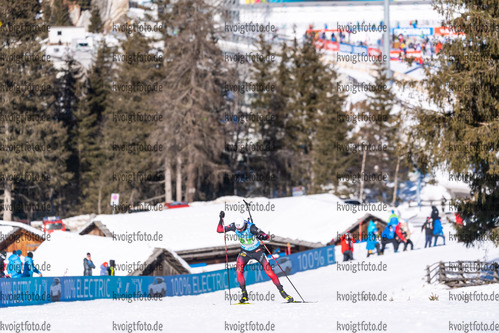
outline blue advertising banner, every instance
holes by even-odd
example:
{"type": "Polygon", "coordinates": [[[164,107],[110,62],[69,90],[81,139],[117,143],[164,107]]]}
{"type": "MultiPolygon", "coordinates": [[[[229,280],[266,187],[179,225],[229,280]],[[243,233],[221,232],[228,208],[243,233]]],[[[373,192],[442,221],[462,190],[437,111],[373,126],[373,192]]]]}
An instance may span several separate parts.
{"type": "Polygon", "coordinates": [[[434,34],[434,29],[431,27],[419,27],[417,28],[408,27],[404,28],[392,28],[392,34],[397,35],[397,36],[401,34],[405,36],[419,36],[423,35],[425,36],[429,36],[434,34]]]}
{"type": "MultiPolygon", "coordinates": [[[[227,270],[214,271],[197,274],[166,276],[122,276],[51,277],[6,279],[0,279],[0,307],[33,305],[63,301],[61,302],[103,299],[111,299],[122,300],[136,298],[194,295],[228,289],[227,270]]],[[[328,246],[277,258],[282,269],[289,275],[299,272],[318,268],[336,263],[334,246],[328,246]]],[[[246,265],[244,273],[247,285],[270,280],[259,264],[246,265]]],[[[238,286],[235,267],[229,267],[229,275],[232,286],[238,286]]],[[[271,258],[270,262],[278,276],[284,275],[271,258]]]]}
{"type": "Polygon", "coordinates": [[[352,54],[356,54],[367,55],[368,53],[368,48],[365,46],[358,46],[344,43],[340,43],[339,46],[339,52],[342,52],[352,54]]]}

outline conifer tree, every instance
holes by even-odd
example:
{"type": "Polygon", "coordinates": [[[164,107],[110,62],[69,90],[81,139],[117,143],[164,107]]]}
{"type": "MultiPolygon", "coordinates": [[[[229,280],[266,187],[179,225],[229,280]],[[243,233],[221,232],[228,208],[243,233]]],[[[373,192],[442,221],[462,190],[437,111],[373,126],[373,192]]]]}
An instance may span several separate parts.
{"type": "Polygon", "coordinates": [[[50,21],[51,25],[56,26],[72,26],[70,18],[68,6],[64,3],[64,0],[54,0],[51,10],[50,15],[50,21]]]}
{"type": "Polygon", "coordinates": [[[102,32],[101,31],[103,24],[100,15],[100,11],[97,5],[94,5],[91,11],[91,13],[90,24],[88,28],[89,32],[96,33],[102,32]]]}
{"type": "Polygon", "coordinates": [[[3,192],[3,220],[11,220],[14,214],[28,215],[29,218],[40,218],[53,211],[52,207],[61,204],[62,195],[61,190],[71,176],[66,170],[66,162],[68,155],[65,143],[67,131],[59,117],[55,103],[56,89],[55,71],[51,62],[46,59],[37,38],[48,31],[41,17],[41,6],[38,1],[26,0],[13,1],[0,1],[0,15],[2,23],[0,30],[0,75],[2,79],[0,86],[2,98],[0,102],[0,142],[3,146],[0,150],[0,174],[7,176],[1,185],[3,192]],[[20,26],[37,28],[35,29],[15,29],[20,26]],[[11,61],[12,57],[21,61],[11,61]]]}
{"type": "MultiPolygon", "coordinates": [[[[251,170],[258,170],[258,174],[262,180],[262,193],[272,198],[276,189],[277,189],[280,177],[285,176],[285,167],[281,152],[284,133],[285,100],[283,96],[285,88],[282,83],[280,76],[287,75],[283,71],[283,67],[276,68],[276,64],[271,60],[277,58],[275,52],[272,51],[272,45],[266,42],[263,35],[259,35],[257,54],[260,60],[255,61],[252,65],[252,78],[253,82],[262,87],[267,86],[273,87],[274,90],[266,91],[260,90],[253,94],[252,108],[253,118],[252,124],[258,136],[258,140],[255,145],[260,149],[253,153],[248,151],[246,154],[253,155],[250,161],[252,161],[251,170]]],[[[287,61],[287,54],[282,54],[281,62],[287,61]]]]}
{"type": "MultiPolygon", "coordinates": [[[[375,73],[373,86],[373,92],[368,93],[367,109],[363,112],[367,120],[361,130],[360,136],[367,145],[374,147],[371,151],[360,152],[366,156],[362,160],[366,163],[362,168],[365,174],[373,174],[377,175],[382,174],[391,175],[396,166],[396,157],[394,153],[396,144],[396,139],[397,129],[395,126],[395,117],[391,112],[395,101],[395,97],[392,91],[390,80],[387,76],[382,61],[375,62],[375,73]]],[[[376,177],[375,181],[370,181],[369,184],[363,184],[370,187],[371,193],[379,200],[388,199],[383,197],[388,191],[387,185],[385,181],[381,181],[376,177]]],[[[361,183],[363,183],[364,175],[362,175],[361,183]]]]}
{"type": "MultiPolygon", "coordinates": [[[[153,113],[153,96],[161,92],[164,88],[160,82],[160,58],[155,57],[149,39],[139,32],[133,32],[121,43],[120,49],[111,55],[118,66],[116,75],[113,79],[109,95],[109,106],[103,112],[102,144],[107,160],[104,167],[112,173],[109,182],[114,192],[120,193],[123,203],[132,204],[137,200],[147,198],[150,184],[143,179],[154,177],[150,169],[153,157],[164,149],[162,142],[149,142],[149,136],[156,124],[151,121],[144,121],[144,117],[153,113]],[[141,174],[145,177],[137,177],[141,174]]],[[[108,192],[104,194],[105,199],[112,193],[108,192]]]]}
{"type": "Polygon", "coordinates": [[[338,76],[334,68],[325,68],[332,80],[323,84],[328,92],[326,96],[327,100],[323,105],[317,115],[318,121],[314,152],[314,169],[317,178],[316,182],[318,187],[333,184],[336,194],[339,183],[339,175],[343,174],[349,166],[351,162],[351,156],[346,150],[338,149],[338,145],[344,145],[348,140],[348,133],[352,126],[343,120],[344,106],[345,95],[338,91],[337,86],[338,76]]]}
{"type": "MultiPolygon", "coordinates": [[[[321,59],[321,55],[317,50],[312,36],[306,35],[301,47],[295,38],[291,51],[292,55],[291,78],[290,88],[293,92],[290,99],[288,115],[285,126],[288,146],[295,152],[295,166],[292,171],[292,176],[295,185],[305,185],[313,192],[320,190],[320,182],[315,171],[320,171],[324,175],[328,173],[314,166],[316,157],[324,158],[322,155],[326,153],[324,145],[324,136],[320,139],[322,148],[318,156],[313,151],[317,142],[316,137],[321,115],[328,117],[340,111],[343,100],[332,87],[332,83],[335,79],[334,71],[328,68],[321,59]]],[[[332,146],[342,143],[331,142],[332,146]]],[[[323,127],[320,131],[327,130],[323,127]]],[[[320,176],[324,179],[329,177],[320,176]]]]}
{"type": "Polygon", "coordinates": [[[223,148],[223,140],[221,140],[222,125],[219,121],[223,103],[222,87],[224,80],[223,70],[224,66],[222,54],[217,44],[217,36],[214,30],[213,16],[216,9],[203,1],[181,0],[173,4],[173,10],[166,25],[173,30],[166,43],[165,47],[164,90],[161,97],[160,112],[164,115],[166,126],[176,126],[180,127],[161,130],[164,133],[176,133],[176,138],[164,137],[163,143],[168,146],[170,142],[178,146],[175,150],[179,156],[173,158],[182,172],[181,179],[185,176],[186,181],[185,192],[185,200],[190,201],[201,194],[199,190],[202,183],[213,184],[220,181],[219,175],[213,172],[218,168],[218,160],[223,148]],[[179,163],[185,163],[185,168],[182,167],[179,163]]]}
{"type": "Polygon", "coordinates": [[[416,127],[418,134],[420,149],[425,151],[426,161],[431,168],[444,168],[452,174],[469,175],[470,196],[469,200],[455,203],[461,216],[468,221],[466,225],[458,230],[458,237],[467,244],[471,244],[481,237],[486,237],[492,233],[499,234],[498,225],[498,216],[499,188],[498,184],[499,170],[498,152],[499,142],[499,89],[499,69],[496,64],[499,57],[498,19],[499,1],[468,0],[438,0],[437,9],[445,17],[444,26],[456,27],[456,32],[465,34],[446,42],[435,61],[427,64],[427,86],[430,100],[438,106],[438,111],[417,109],[419,123],[416,127]]]}
{"type": "Polygon", "coordinates": [[[95,212],[99,214],[104,212],[103,202],[108,202],[104,195],[112,191],[110,181],[112,176],[110,170],[106,168],[108,158],[103,140],[104,113],[109,107],[109,95],[111,91],[111,82],[113,78],[113,69],[111,55],[112,49],[102,42],[99,47],[95,61],[82,87],[81,103],[75,116],[76,120],[75,135],[78,154],[80,182],[79,182],[80,212],[85,213],[95,212]]]}

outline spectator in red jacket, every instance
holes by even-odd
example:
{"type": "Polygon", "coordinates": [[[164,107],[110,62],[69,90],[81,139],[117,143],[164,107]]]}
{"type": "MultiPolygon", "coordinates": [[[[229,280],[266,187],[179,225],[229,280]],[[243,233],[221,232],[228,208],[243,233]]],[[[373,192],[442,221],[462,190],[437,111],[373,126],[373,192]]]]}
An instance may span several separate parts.
{"type": "Polygon", "coordinates": [[[354,250],[353,245],[354,241],[349,233],[346,234],[341,236],[340,241],[341,239],[341,250],[343,254],[344,261],[353,260],[353,252],[354,250]]]}
{"type": "Polygon", "coordinates": [[[457,225],[463,225],[463,218],[457,213],[455,213],[455,221],[457,225]]]}
{"type": "MultiPolygon", "coordinates": [[[[402,222],[399,222],[396,227],[395,230],[395,238],[398,243],[398,246],[403,243],[405,244],[404,247],[404,251],[405,251],[408,245],[409,239],[408,241],[404,235],[404,230],[402,224],[402,222]]],[[[412,240],[411,243],[412,245],[412,240]]]]}
{"type": "Polygon", "coordinates": [[[402,242],[406,243],[407,241],[403,235],[401,227],[401,223],[399,222],[396,227],[395,229],[395,233],[402,242]]]}

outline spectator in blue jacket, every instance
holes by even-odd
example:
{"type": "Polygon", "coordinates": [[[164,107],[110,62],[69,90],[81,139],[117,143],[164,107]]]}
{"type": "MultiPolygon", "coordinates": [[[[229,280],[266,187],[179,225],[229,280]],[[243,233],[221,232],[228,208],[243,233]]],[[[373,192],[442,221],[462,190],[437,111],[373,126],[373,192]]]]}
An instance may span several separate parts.
{"type": "Polygon", "coordinates": [[[109,273],[108,264],[109,263],[105,262],[100,266],[101,271],[100,269],[100,274],[101,276],[105,276],[110,275],[109,273]]]}
{"type": "Polygon", "coordinates": [[[10,256],[8,260],[9,262],[7,266],[7,271],[11,278],[18,278],[22,277],[22,262],[20,258],[22,254],[21,250],[16,250],[18,251],[14,251],[12,255],[10,256]]]}
{"type": "Polygon", "coordinates": [[[394,210],[391,210],[392,214],[389,217],[388,222],[389,220],[389,225],[392,225],[394,229],[399,223],[399,219],[397,215],[395,214],[394,210]]]}
{"type": "Polygon", "coordinates": [[[438,237],[442,237],[443,239],[443,245],[445,245],[445,237],[440,219],[436,219],[435,221],[434,219],[434,227],[433,231],[434,239],[434,245],[432,246],[436,246],[438,237]]]}
{"type": "Polygon", "coordinates": [[[33,254],[32,252],[28,252],[27,257],[25,258],[23,274],[22,273],[22,277],[32,277],[33,275],[33,273],[36,273],[40,275],[38,276],[42,276],[41,272],[38,270],[34,264],[33,259],[33,254]]]}
{"type": "Polygon", "coordinates": [[[385,228],[382,233],[382,240],[381,242],[382,246],[381,250],[381,254],[383,254],[386,246],[387,244],[392,243],[394,248],[394,252],[398,252],[398,243],[395,239],[395,229],[393,225],[389,224],[385,227],[385,228]]]}
{"type": "Polygon", "coordinates": [[[380,253],[380,246],[378,241],[377,240],[378,234],[378,230],[376,224],[376,223],[371,220],[369,223],[368,228],[368,237],[366,247],[367,252],[368,250],[367,257],[368,257],[372,254],[374,249],[376,249],[378,256],[380,253]]]}

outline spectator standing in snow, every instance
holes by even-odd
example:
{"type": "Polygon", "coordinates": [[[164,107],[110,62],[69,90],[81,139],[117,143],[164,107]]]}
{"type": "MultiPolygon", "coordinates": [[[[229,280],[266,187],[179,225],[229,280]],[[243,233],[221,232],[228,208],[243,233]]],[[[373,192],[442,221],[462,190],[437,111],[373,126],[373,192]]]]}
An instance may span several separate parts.
{"type": "Polygon", "coordinates": [[[438,237],[442,237],[443,239],[443,245],[445,245],[445,237],[440,219],[438,217],[435,221],[434,219],[434,227],[433,234],[435,238],[434,239],[434,245],[432,246],[436,246],[438,238],[438,237]]]}
{"type": "Polygon", "coordinates": [[[422,233],[424,228],[426,237],[425,243],[425,249],[427,246],[431,247],[431,242],[433,237],[433,233],[434,225],[433,220],[429,217],[428,217],[426,222],[423,225],[421,229],[421,231],[422,233]]]}
{"type": "MultiPolygon", "coordinates": [[[[382,243],[381,253],[383,256],[385,248],[387,244],[392,243],[394,248],[394,253],[398,252],[398,243],[395,239],[395,228],[392,224],[388,224],[385,228],[382,233],[382,239],[381,243],[382,243]]],[[[404,241],[405,241],[405,239],[400,233],[399,237],[404,241]]]]}
{"type": "Polygon", "coordinates": [[[4,270],[5,272],[5,265],[4,261],[5,261],[7,255],[6,251],[1,251],[0,254],[0,278],[5,278],[6,276],[4,270]]]}
{"type": "Polygon", "coordinates": [[[22,277],[32,277],[33,275],[33,273],[35,273],[39,274],[40,278],[42,276],[41,272],[37,269],[33,261],[33,254],[32,252],[28,252],[27,257],[25,258],[23,274],[22,273],[22,277]]]}
{"type": "Polygon", "coordinates": [[[92,276],[92,269],[95,269],[95,265],[94,265],[92,260],[91,259],[91,254],[89,253],[87,253],[87,258],[84,258],[83,262],[84,266],[84,276],[92,276]]]}
{"type": "Polygon", "coordinates": [[[446,199],[443,195],[441,201],[442,212],[445,213],[445,209],[446,199]]]}
{"type": "Polygon", "coordinates": [[[410,245],[411,246],[411,250],[413,250],[414,246],[413,242],[410,240],[411,232],[409,226],[407,222],[400,222],[399,226],[402,234],[406,240],[403,251],[406,251],[408,246],[410,245]]]}
{"type": "Polygon", "coordinates": [[[391,210],[392,214],[390,215],[388,220],[389,225],[391,225],[395,228],[399,223],[399,217],[395,214],[394,210],[391,210]]]}
{"type": "Polygon", "coordinates": [[[378,241],[377,240],[378,234],[377,223],[376,223],[371,220],[369,223],[368,228],[368,237],[366,247],[367,252],[368,250],[367,257],[368,257],[372,254],[374,249],[376,249],[378,256],[380,253],[380,246],[378,241]]]}
{"type": "Polygon", "coordinates": [[[100,269],[100,274],[101,276],[105,276],[109,275],[108,263],[106,262],[104,262],[100,267],[101,271],[100,269]]]}
{"type": "Polygon", "coordinates": [[[431,219],[432,219],[434,223],[436,219],[439,219],[439,212],[436,206],[432,206],[431,219]]]}
{"type": "Polygon", "coordinates": [[[344,257],[343,261],[353,260],[353,253],[354,249],[353,246],[353,242],[349,233],[346,234],[341,236],[341,250],[343,254],[344,257]]]}
{"type": "Polygon", "coordinates": [[[22,262],[20,258],[22,254],[21,250],[16,250],[9,258],[9,262],[7,266],[7,271],[11,278],[18,278],[22,277],[22,262]]]}

